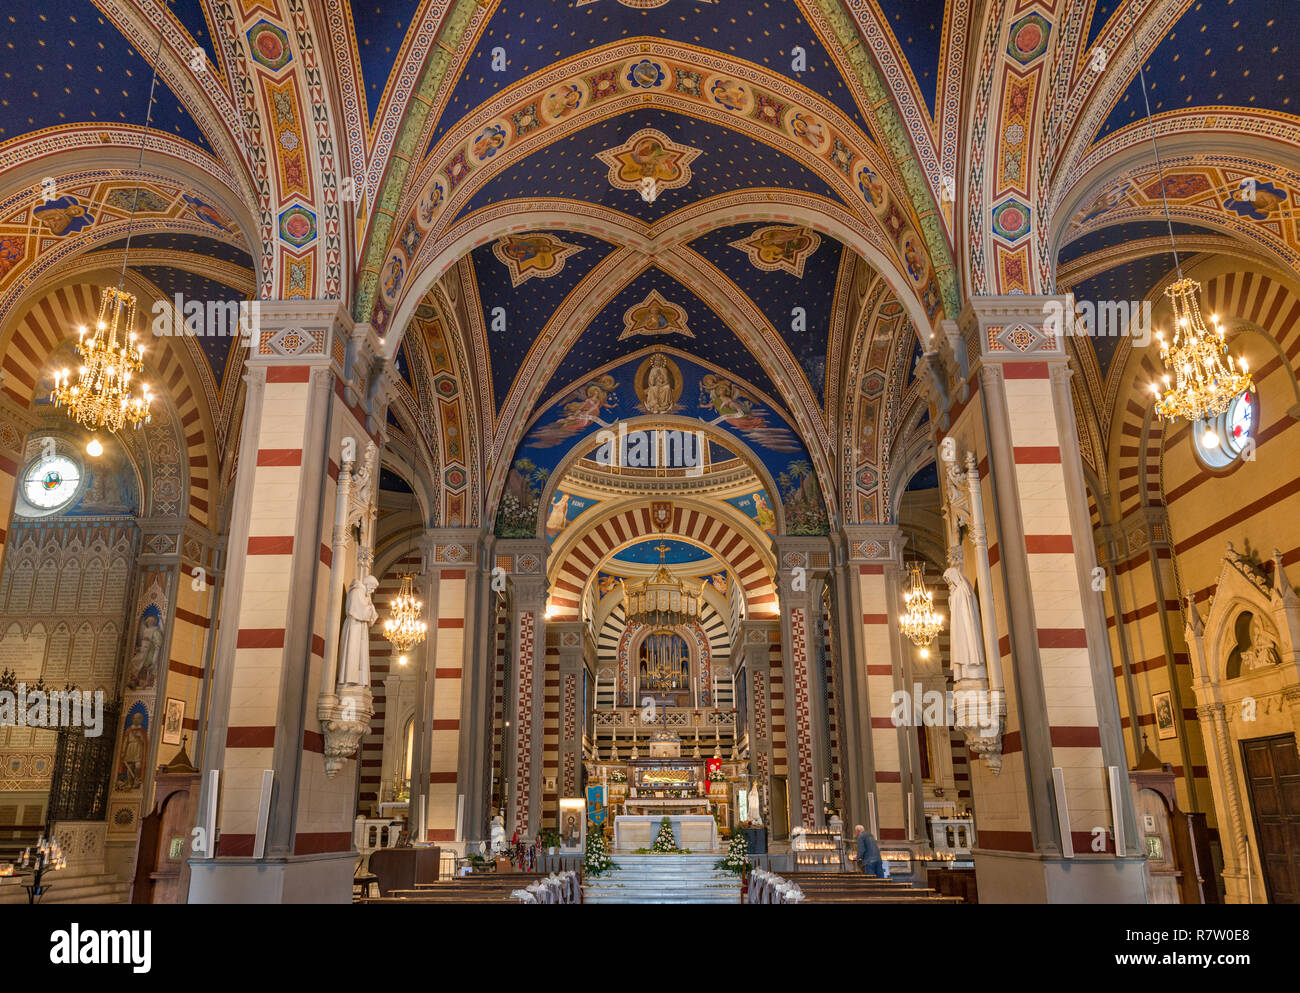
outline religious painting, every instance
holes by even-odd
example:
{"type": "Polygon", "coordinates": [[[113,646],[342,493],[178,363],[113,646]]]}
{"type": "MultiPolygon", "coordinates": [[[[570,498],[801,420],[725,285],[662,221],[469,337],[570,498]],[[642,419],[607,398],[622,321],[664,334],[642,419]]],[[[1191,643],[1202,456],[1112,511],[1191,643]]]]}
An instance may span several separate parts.
{"type": "Polygon", "coordinates": [[[0,280],[4,279],[21,261],[25,254],[24,239],[16,237],[0,237],[0,280]]]}
{"type": "Polygon", "coordinates": [[[161,740],[163,744],[174,745],[179,745],[182,739],[185,708],[185,701],[169,697],[166,701],[163,722],[162,736],[161,740]]]}
{"type": "Polygon", "coordinates": [[[169,205],[169,200],[148,189],[122,188],[117,188],[108,192],[104,199],[104,204],[128,211],[162,213],[166,211],[169,205]]]}
{"type": "Polygon", "coordinates": [[[709,423],[713,425],[723,424],[741,434],[750,441],[778,452],[795,452],[800,450],[798,440],[787,427],[769,425],[765,409],[749,398],[737,384],[724,377],[710,373],[703,376],[700,382],[700,408],[711,409],[716,416],[709,423]]]}
{"type": "Polygon", "coordinates": [[[163,618],[159,603],[150,603],[142,611],[137,624],[135,647],[127,667],[128,676],[126,688],[130,690],[151,690],[156,685],[163,652],[163,618]]]}
{"type": "Polygon", "coordinates": [[[634,389],[639,402],[638,410],[648,414],[666,414],[677,413],[683,409],[679,401],[682,394],[683,382],[680,368],[670,359],[659,352],[641,363],[634,376],[634,389]]]}
{"type": "Polygon", "coordinates": [[[576,83],[567,83],[547,94],[542,104],[542,112],[551,123],[564,119],[580,107],[584,96],[581,86],[576,83]]]}
{"type": "Polygon", "coordinates": [[[858,181],[859,188],[867,204],[874,208],[883,207],[885,203],[885,189],[876,172],[865,165],[859,172],[858,181]]]}
{"type": "Polygon", "coordinates": [[[1267,181],[1259,181],[1251,178],[1242,181],[1241,186],[1229,194],[1224,204],[1225,208],[1241,216],[1256,220],[1265,220],[1276,213],[1288,198],[1287,191],[1267,181]]]}
{"type": "Polygon", "coordinates": [[[766,533],[773,536],[776,532],[776,520],[774,512],[765,493],[760,490],[751,494],[727,498],[727,502],[743,512],[761,528],[766,533]]]}
{"type": "Polygon", "coordinates": [[[561,842],[560,847],[568,851],[580,851],[584,845],[586,821],[585,802],[582,798],[562,798],[559,802],[559,830],[561,842]]]}
{"type": "Polygon", "coordinates": [[[488,126],[473,142],[473,154],[480,163],[495,156],[496,153],[504,147],[507,136],[505,128],[501,125],[495,123],[488,126]]]}
{"type": "Polygon", "coordinates": [[[691,179],[690,163],[701,154],[701,150],[674,142],[661,132],[654,129],[644,129],[634,134],[625,144],[597,153],[597,157],[609,167],[608,182],[617,189],[631,190],[639,189],[643,179],[653,179],[660,190],[676,189],[686,185],[691,179]]]}
{"type": "Polygon", "coordinates": [[[784,271],[798,278],[802,278],[806,262],[817,250],[821,242],[820,236],[806,227],[771,226],[760,229],[747,238],[731,242],[729,246],[746,253],[752,265],[763,271],[784,271]]]}
{"type": "Polygon", "coordinates": [[[508,235],[498,240],[493,246],[493,253],[506,267],[510,274],[512,287],[516,287],[534,277],[548,278],[562,271],[567,258],[583,250],[580,246],[569,244],[548,233],[534,233],[522,235],[508,235]]]}
{"type": "Polygon", "coordinates": [[[656,290],[652,290],[645,300],[627,310],[624,315],[624,329],[619,336],[619,341],[635,336],[657,336],[669,334],[679,334],[692,339],[696,335],[688,328],[686,311],[681,306],[670,303],[656,290]]]}
{"type": "Polygon", "coordinates": [[[804,459],[795,459],[779,476],[777,481],[780,488],[786,517],[787,533],[794,535],[829,535],[829,522],[819,483],[810,463],[804,459]]]}
{"type": "Polygon", "coordinates": [[[1152,700],[1158,739],[1162,740],[1175,738],[1177,733],[1171,694],[1169,690],[1152,695],[1152,700]]]}
{"type": "Polygon", "coordinates": [[[45,202],[33,209],[33,217],[52,234],[59,237],[76,233],[93,224],[95,219],[75,196],[65,195],[45,202]]]}
{"type": "Polygon", "coordinates": [[[548,540],[553,542],[567,527],[570,522],[599,502],[593,499],[581,497],[562,491],[557,490],[553,496],[547,515],[545,526],[545,533],[548,540]]]}
{"type": "Polygon", "coordinates": [[[182,200],[188,204],[195,218],[211,226],[233,234],[233,222],[220,213],[213,207],[197,197],[189,194],[182,194],[182,200]]]}
{"type": "Polygon", "coordinates": [[[526,458],[515,461],[509,471],[498,511],[495,532],[497,537],[508,538],[530,538],[536,536],[538,511],[542,491],[551,472],[526,458]]]}
{"type": "Polygon", "coordinates": [[[618,401],[614,391],[616,382],[611,375],[603,375],[588,382],[575,393],[573,399],[565,404],[558,419],[533,430],[526,440],[527,445],[539,447],[551,447],[595,425],[606,428],[611,425],[601,418],[604,411],[615,409],[618,401]]]}
{"type": "Polygon", "coordinates": [[[116,777],[116,790],[120,792],[139,790],[143,783],[149,744],[149,714],[145,701],[137,701],[126,713],[120,746],[116,777]]]}
{"type": "Polygon", "coordinates": [[[601,572],[597,574],[597,587],[599,595],[602,598],[617,590],[620,582],[619,578],[607,573],[601,572]]]}

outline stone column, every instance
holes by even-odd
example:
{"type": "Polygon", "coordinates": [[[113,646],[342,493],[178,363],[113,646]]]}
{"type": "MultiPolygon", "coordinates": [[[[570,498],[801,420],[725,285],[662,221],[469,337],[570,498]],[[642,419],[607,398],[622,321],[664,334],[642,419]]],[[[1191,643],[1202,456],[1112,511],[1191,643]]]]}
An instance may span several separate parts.
{"type": "MultiPolygon", "coordinates": [[[[922,814],[924,800],[916,771],[919,758],[914,728],[894,721],[894,694],[898,691],[913,692],[910,664],[898,623],[901,596],[903,539],[899,525],[845,525],[843,534],[847,546],[850,619],[859,623],[852,656],[845,656],[846,682],[855,685],[854,714],[843,721],[859,728],[859,739],[870,745],[865,760],[870,775],[860,786],[868,793],[854,800],[853,821],[870,827],[873,796],[878,840],[909,847],[914,837],[924,837],[922,814]],[[908,813],[908,794],[913,805],[908,813]]],[[[857,756],[844,760],[862,762],[865,758],[857,756]]]]}
{"type": "Polygon", "coordinates": [[[772,777],[775,771],[771,685],[771,642],[779,636],[780,622],[775,619],[742,621],[738,650],[744,665],[748,713],[745,717],[749,742],[749,768],[760,792],[761,810],[764,825],[770,830],[772,825],[770,807],[772,796],[772,777]]]}
{"type": "Polygon", "coordinates": [[[515,669],[511,681],[511,699],[506,701],[506,712],[511,715],[513,739],[507,763],[511,800],[506,819],[507,838],[517,830],[521,839],[532,839],[540,829],[542,814],[543,757],[543,727],[546,627],[546,542],[534,539],[511,539],[496,541],[496,559],[498,566],[505,569],[512,586],[512,659],[515,669]]]}
{"type": "Polygon", "coordinates": [[[478,612],[480,577],[477,567],[478,531],[467,529],[429,529],[423,537],[424,570],[420,583],[428,635],[418,650],[416,731],[412,800],[413,832],[424,828],[424,838],[463,855],[466,840],[482,840],[487,826],[482,823],[475,767],[481,749],[473,744],[482,727],[475,710],[482,688],[483,675],[476,659],[476,634],[481,628],[478,612]]]}
{"type": "Polygon", "coordinates": [[[552,625],[557,630],[559,645],[560,714],[559,733],[559,765],[558,786],[560,797],[574,797],[579,795],[583,759],[582,744],[582,726],[584,718],[583,673],[587,671],[589,680],[595,657],[595,647],[586,623],[582,621],[569,621],[552,625]]]}
{"type": "Polygon", "coordinates": [[[995,599],[999,602],[999,648],[1009,708],[1000,774],[980,761],[972,772],[979,847],[975,856],[982,902],[1065,900],[1144,901],[1144,874],[1128,790],[1115,799],[1131,843],[1128,853],[1114,853],[1106,766],[1126,767],[1104,611],[1091,579],[1096,564],[1062,334],[1071,298],[1014,296],[971,299],[959,319],[968,355],[973,357],[978,394],[956,414],[941,444],[975,452],[990,529],[990,559],[996,537],[995,599]],[[1070,833],[1067,846],[1061,832],[1053,768],[1062,769],[1070,833]],[[1097,827],[1105,831],[1105,852],[1092,851],[1097,827]]]}
{"type": "Polygon", "coordinates": [[[378,339],[367,326],[354,327],[339,301],[266,301],[247,365],[245,403],[232,507],[228,559],[202,764],[205,774],[200,810],[210,803],[208,771],[220,771],[215,858],[199,851],[192,861],[191,902],[347,902],[351,896],[353,811],[358,771],[355,756],[330,776],[325,767],[326,738],[333,733],[317,717],[331,613],[330,570],[367,570],[371,548],[356,548],[347,562],[334,562],[330,543],[339,454],[344,438],[355,439],[359,470],[368,444],[380,445],[386,398],[378,339]],[[255,854],[263,771],[274,773],[263,853],[255,854]]]}
{"type": "Polygon", "coordinates": [[[827,718],[824,695],[818,701],[819,674],[814,671],[821,655],[813,641],[820,628],[821,602],[830,566],[830,544],[828,539],[783,537],[774,539],[779,567],[781,602],[781,640],[783,655],[788,760],[790,772],[791,827],[816,828],[826,825],[820,785],[829,772],[825,757],[829,753],[827,718]]]}

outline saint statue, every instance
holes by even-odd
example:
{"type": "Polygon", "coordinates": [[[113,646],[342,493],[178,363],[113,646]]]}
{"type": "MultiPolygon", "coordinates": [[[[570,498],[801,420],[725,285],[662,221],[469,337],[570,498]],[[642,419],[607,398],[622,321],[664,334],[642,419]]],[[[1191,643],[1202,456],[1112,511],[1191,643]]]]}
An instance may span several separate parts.
{"type": "Polygon", "coordinates": [[[984,670],[982,631],[974,591],[960,570],[951,566],[944,572],[943,577],[949,588],[949,608],[952,626],[950,644],[950,658],[954,682],[969,678],[982,678],[984,670]]]}
{"type": "Polygon", "coordinates": [[[353,581],[349,588],[346,603],[346,615],[341,640],[338,685],[370,686],[369,649],[370,629],[379,617],[371,598],[379,582],[374,576],[368,574],[353,581]]]}
{"type": "Polygon", "coordinates": [[[496,855],[506,850],[506,845],[503,814],[499,811],[492,819],[490,827],[491,837],[491,854],[496,855]]]}

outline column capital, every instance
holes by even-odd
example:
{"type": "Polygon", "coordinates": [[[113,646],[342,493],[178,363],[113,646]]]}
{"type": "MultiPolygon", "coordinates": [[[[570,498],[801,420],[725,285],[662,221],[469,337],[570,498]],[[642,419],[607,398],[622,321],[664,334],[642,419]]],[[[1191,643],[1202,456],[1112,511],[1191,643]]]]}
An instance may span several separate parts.
{"type": "Polygon", "coordinates": [[[263,300],[257,302],[252,339],[247,363],[249,367],[283,365],[344,365],[354,330],[353,320],[341,300],[263,300]]]}
{"type": "Polygon", "coordinates": [[[565,621],[563,622],[548,622],[548,629],[557,632],[559,645],[559,663],[561,670],[580,668],[588,657],[595,658],[595,647],[588,625],[582,621],[565,621]]]}
{"type": "Polygon", "coordinates": [[[473,569],[478,563],[479,540],[480,534],[479,529],[455,528],[427,528],[420,539],[420,546],[426,570],[459,569],[473,569]]]}
{"type": "Polygon", "coordinates": [[[980,296],[968,298],[958,320],[968,359],[1003,364],[1020,361],[1066,360],[1064,337],[1072,322],[1073,297],[1068,295],[1043,295],[980,296]]]}
{"type": "Polygon", "coordinates": [[[846,562],[851,565],[875,564],[901,566],[903,548],[905,540],[901,526],[897,524],[844,524],[841,533],[845,546],[846,562]]]}
{"type": "Polygon", "coordinates": [[[549,547],[544,539],[498,539],[494,547],[494,566],[504,569],[519,597],[544,602],[547,590],[547,578],[546,570],[549,547]]]}

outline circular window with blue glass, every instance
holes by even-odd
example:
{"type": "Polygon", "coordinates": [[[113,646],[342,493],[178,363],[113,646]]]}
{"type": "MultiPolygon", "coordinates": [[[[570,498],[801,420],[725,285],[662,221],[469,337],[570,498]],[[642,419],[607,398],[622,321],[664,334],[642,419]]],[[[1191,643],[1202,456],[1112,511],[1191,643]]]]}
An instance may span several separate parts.
{"type": "Polygon", "coordinates": [[[1193,442],[1198,458],[1210,468],[1223,469],[1242,458],[1252,459],[1259,419],[1258,390],[1241,393],[1231,401],[1224,412],[1212,418],[1197,420],[1193,430],[1193,442]]]}
{"type": "Polygon", "coordinates": [[[53,513],[67,506],[79,493],[82,476],[81,468],[76,462],[64,455],[55,454],[39,457],[30,464],[24,475],[22,485],[24,499],[35,509],[46,514],[53,513]]]}

